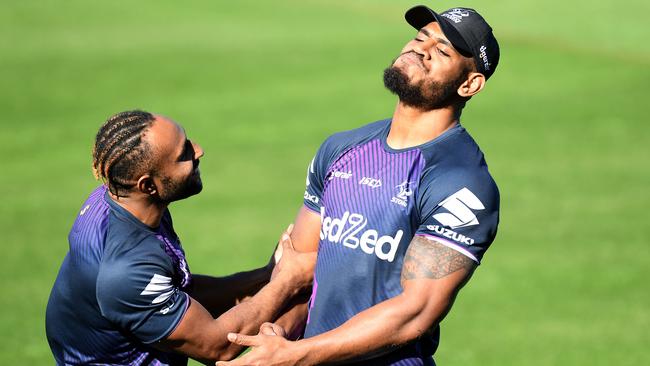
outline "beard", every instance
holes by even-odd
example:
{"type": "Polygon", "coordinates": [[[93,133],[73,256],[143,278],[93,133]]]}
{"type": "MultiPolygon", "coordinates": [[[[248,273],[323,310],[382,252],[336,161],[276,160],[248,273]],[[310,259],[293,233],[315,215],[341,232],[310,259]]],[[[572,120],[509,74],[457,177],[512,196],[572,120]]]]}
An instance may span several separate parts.
{"type": "Polygon", "coordinates": [[[394,65],[395,59],[392,64],[384,70],[384,84],[387,89],[397,96],[403,104],[419,109],[427,111],[441,108],[453,105],[461,101],[461,97],[457,93],[457,89],[465,79],[467,73],[464,69],[455,79],[444,82],[423,79],[415,83],[411,83],[407,75],[400,69],[394,65]]]}
{"type": "Polygon", "coordinates": [[[184,179],[180,180],[175,180],[167,176],[161,178],[162,188],[159,192],[159,196],[160,200],[166,203],[169,203],[187,198],[193,195],[200,193],[202,189],[202,183],[199,171],[197,165],[195,167],[190,175],[184,179]]]}

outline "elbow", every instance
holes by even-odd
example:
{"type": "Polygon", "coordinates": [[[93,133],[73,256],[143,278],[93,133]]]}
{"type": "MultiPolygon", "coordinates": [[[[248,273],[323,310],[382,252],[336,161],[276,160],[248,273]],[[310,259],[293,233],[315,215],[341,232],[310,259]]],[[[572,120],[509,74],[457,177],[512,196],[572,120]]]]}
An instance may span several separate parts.
{"type": "Polygon", "coordinates": [[[225,349],[218,350],[214,352],[211,358],[212,364],[217,361],[229,361],[237,357],[242,351],[241,349],[235,349],[232,347],[228,347],[225,349]]]}
{"type": "Polygon", "coordinates": [[[193,354],[187,354],[192,358],[205,364],[209,364],[213,365],[217,361],[228,361],[235,358],[243,351],[242,347],[230,343],[226,341],[226,343],[220,342],[206,342],[199,345],[197,344],[193,354]]]}
{"type": "Polygon", "coordinates": [[[417,339],[427,334],[438,325],[448,310],[450,302],[445,299],[435,300],[429,299],[425,301],[417,301],[413,302],[403,309],[406,313],[406,317],[407,321],[402,326],[400,339],[401,343],[406,343],[417,339]]]}

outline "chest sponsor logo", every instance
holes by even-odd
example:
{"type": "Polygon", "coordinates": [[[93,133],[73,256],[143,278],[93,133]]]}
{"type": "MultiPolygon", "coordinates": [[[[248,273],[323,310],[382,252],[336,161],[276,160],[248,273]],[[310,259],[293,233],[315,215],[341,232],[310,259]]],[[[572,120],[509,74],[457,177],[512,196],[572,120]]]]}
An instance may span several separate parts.
{"type": "Polygon", "coordinates": [[[403,207],[407,207],[408,203],[408,199],[413,193],[412,187],[414,182],[405,181],[395,187],[399,191],[396,195],[391,198],[391,202],[399,205],[403,207]]]}
{"type": "Polygon", "coordinates": [[[482,203],[470,190],[465,187],[450,196],[438,204],[447,210],[448,212],[439,213],[432,216],[443,225],[453,229],[471,226],[480,224],[472,210],[481,210],[486,209],[482,203]]]}
{"type": "Polygon", "coordinates": [[[382,186],[382,182],[380,179],[376,179],[371,177],[363,177],[359,182],[360,185],[366,185],[374,189],[382,186]]]}
{"type": "Polygon", "coordinates": [[[158,274],[154,274],[148,284],[145,288],[140,295],[149,296],[156,296],[151,303],[156,304],[162,303],[166,301],[173,295],[176,290],[172,283],[172,277],[163,276],[158,274]]]}
{"type": "Polygon", "coordinates": [[[368,221],[363,215],[346,211],[341,218],[333,218],[325,215],[325,208],[321,206],[321,224],[320,239],[328,241],[334,244],[341,244],[346,247],[352,249],[359,249],[367,254],[376,256],[381,260],[393,262],[403,234],[403,230],[399,230],[393,235],[382,235],[376,230],[367,227],[368,221]]]}

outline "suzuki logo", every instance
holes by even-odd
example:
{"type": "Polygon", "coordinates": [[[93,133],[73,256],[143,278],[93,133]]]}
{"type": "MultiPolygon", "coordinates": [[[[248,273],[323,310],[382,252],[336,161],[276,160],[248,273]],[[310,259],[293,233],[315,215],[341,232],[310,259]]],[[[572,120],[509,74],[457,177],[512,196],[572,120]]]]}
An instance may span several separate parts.
{"type": "Polygon", "coordinates": [[[463,188],[450,196],[437,205],[448,209],[449,213],[439,213],[432,216],[443,225],[451,228],[452,229],[469,226],[478,225],[479,222],[472,210],[483,210],[485,208],[481,201],[467,188],[463,188]]]}

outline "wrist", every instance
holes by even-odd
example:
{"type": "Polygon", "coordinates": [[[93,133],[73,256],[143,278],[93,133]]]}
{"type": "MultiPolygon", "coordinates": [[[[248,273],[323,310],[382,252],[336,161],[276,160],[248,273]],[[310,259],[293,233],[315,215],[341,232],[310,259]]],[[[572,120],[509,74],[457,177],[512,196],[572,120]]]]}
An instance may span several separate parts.
{"type": "Polygon", "coordinates": [[[317,358],[316,352],[313,352],[311,348],[311,343],[308,339],[303,339],[294,342],[294,348],[297,355],[296,360],[296,365],[305,366],[317,365],[319,362],[317,358]]]}
{"type": "Polygon", "coordinates": [[[297,293],[302,292],[307,290],[311,291],[312,286],[313,282],[313,272],[307,272],[303,271],[301,272],[297,272],[293,274],[292,280],[292,284],[297,293]]]}
{"type": "Polygon", "coordinates": [[[278,285],[283,287],[291,292],[292,296],[296,295],[302,291],[308,284],[304,280],[305,276],[295,272],[283,270],[284,271],[280,271],[273,277],[272,282],[278,283],[278,285]]]}

